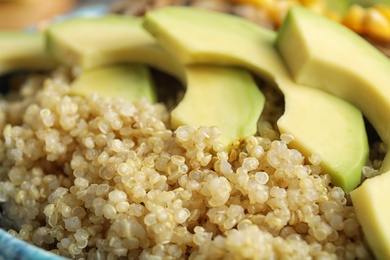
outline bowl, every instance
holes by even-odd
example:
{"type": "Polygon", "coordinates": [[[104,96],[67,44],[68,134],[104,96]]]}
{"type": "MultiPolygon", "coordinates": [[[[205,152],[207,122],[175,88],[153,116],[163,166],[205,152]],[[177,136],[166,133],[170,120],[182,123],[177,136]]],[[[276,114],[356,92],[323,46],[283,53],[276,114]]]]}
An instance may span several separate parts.
{"type": "Polygon", "coordinates": [[[15,237],[4,230],[0,228],[0,260],[4,259],[11,260],[15,259],[22,260],[63,260],[67,258],[56,255],[45,250],[28,243],[15,237]]]}

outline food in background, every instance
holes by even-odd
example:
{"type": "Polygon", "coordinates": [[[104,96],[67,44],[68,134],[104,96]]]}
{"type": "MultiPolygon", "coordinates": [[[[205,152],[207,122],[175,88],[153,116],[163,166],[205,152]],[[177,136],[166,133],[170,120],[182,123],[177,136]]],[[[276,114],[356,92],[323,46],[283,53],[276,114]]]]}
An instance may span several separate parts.
{"type": "Polygon", "coordinates": [[[0,3],[0,29],[15,30],[19,30],[35,24],[39,22],[48,21],[54,17],[68,12],[72,10],[76,5],[76,0],[2,0],[0,3]]]}

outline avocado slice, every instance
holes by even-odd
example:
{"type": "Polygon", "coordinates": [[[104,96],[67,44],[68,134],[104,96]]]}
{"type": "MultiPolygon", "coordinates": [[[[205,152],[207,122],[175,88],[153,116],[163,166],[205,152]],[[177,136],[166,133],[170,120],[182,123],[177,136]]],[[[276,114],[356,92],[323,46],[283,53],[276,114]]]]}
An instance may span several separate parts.
{"type": "Polygon", "coordinates": [[[364,234],[373,252],[378,260],[385,260],[390,259],[390,226],[389,222],[390,216],[390,174],[386,173],[366,180],[358,188],[351,192],[351,196],[357,217],[362,226],[364,234]]]}
{"type": "MultiPolygon", "coordinates": [[[[388,147],[390,142],[390,60],[358,35],[338,24],[323,18],[303,8],[294,7],[290,11],[279,33],[276,45],[296,82],[304,84],[327,91],[348,101],[360,108],[388,147]]],[[[390,205],[388,199],[390,195],[390,154],[388,149],[381,170],[383,176],[365,180],[361,186],[350,193],[359,220],[370,245],[378,259],[390,259],[390,205]]]]}
{"type": "Polygon", "coordinates": [[[168,50],[183,64],[192,64],[201,63],[225,65],[233,65],[247,68],[266,80],[278,86],[284,95],[286,107],[284,115],[278,120],[278,126],[281,133],[289,133],[298,138],[290,144],[307,155],[318,154],[322,157],[321,165],[325,171],[331,175],[333,183],[348,192],[357,186],[360,182],[362,167],[368,158],[368,143],[362,114],[359,110],[344,101],[318,90],[313,90],[293,82],[289,74],[274,47],[276,34],[240,18],[225,14],[213,12],[201,9],[181,7],[165,7],[148,12],[145,17],[144,26],[156,39],[158,43],[168,50]],[[308,132],[316,134],[303,135],[308,132]]]}
{"type": "Polygon", "coordinates": [[[73,18],[57,24],[50,26],[46,32],[46,46],[48,50],[57,60],[66,65],[71,66],[79,66],[85,70],[105,65],[123,62],[127,62],[144,63],[170,74],[181,79],[183,78],[183,68],[175,60],[156,44],[152,36],[147,33],[142,27],[142,18],[119,15],[106,15],[108,16],[89,18],[73,18]]]}
{"type": "MultiPolygon", "coordinates": [[[[390,144],[390,125],[383,122],[390,122],[390,86],[390,62],[388,58],[359,36],[345,27],[321,17],[304,8],[294,7],[289,12],[276,40],[276,46],[280,54],[291,73],[295,82],[324,90],[352,103],[359,108],[372,124],[384,142],[388,145],[390,144]],[[371,104],[374,100],[375,105],[371,104]]],[[[387,155],[382,168],[383,172],[390,170],[390,159],[387,155]]]]}
{"type": "MultiPolygon", "coordinates": [[[[209,63],[224,65],[238,65],[255,71],[268,81],[273,83],[275,75],[269,68],[263,66],[264,60],[270,63],[277,63],[274,58],[273,53],[268,51],[268,46],[262,47],[273,41],[275,36],[274,32],[260,28],[260,27],[241,18],[222,13],[218,13],[198,8],[191,8],[180,6],[170,6],[153,10],[146,13],[143,25],[146,30],[154,37],[156,41],[182,64],[209,63]]],[[[270,68],[278,65],[270,64],[270,68]]]]}
{"type": "Polygon", "coordinates": [[[44,36],[36,32],[14,31],[0,31],[0,49],[2,50],[0,53],[0,75],[16,70],[48,70],[54,68],[56,64],[55,60],[50,55],[45,52],[44,41],[44,36]]]}
{"type": "Polygon", "coordinates": [[[278,120],[277,124],[281,133],[293,133],[294,140],[290,145],[300,151],[307,156],[314,153],[320,155],[322,159],[321,165],[323,172],[331,174],[332,183],[340,187],[347,193],[351,191],[361,183],[361,172],[363,167],[367,160],[369,148],[364,122],[361,112],[349,103],[335,96],[316,89],[297,85],[291,85],[288,91],[284,90],[286,107],[284,115],[278,120]]]}
{"type": "Polygon", "coordinates": [[[156,103],[156,93],[152,78],[149,69],[146,65],[136,64],[115,64],[89,70],[84,72],[73,81],[70,86],[70,94],[85,96],[89,94],[96,93],[105,97],[114,97],[119,96],[124,98],[124,100],[131,103],[143,97],[147,98],[152,103],[156,103]]]}
{"type": "Polygon", "coordinates": [[[259,119],[265,103],[265,98],[259,89],[252,75],[247,71],[243,69],[223,66],[203,65],[191,65],[186,67],[186,91],[183,99],[171,113],[171,118],[172,126],[176,128],[181,125],[214,126],[218,126],[222,132],[219,139],[226,149],[227,148],[238,143],[248,136],[255,134],[257,130],[257,122],[259,119]]]}

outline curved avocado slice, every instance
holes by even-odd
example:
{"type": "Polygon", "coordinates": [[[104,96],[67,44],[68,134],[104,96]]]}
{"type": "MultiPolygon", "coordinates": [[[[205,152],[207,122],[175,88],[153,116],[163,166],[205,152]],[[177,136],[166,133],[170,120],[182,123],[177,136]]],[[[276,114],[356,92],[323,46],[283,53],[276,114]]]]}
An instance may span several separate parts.
{"type": "Polygon", "coordinates": [[[365,236],[377,260],[385,260],[390,259],[390,226],[389,222],[390,216],[390,173],[385,174],[382,174],[364,181],[361,186],[351,192],[351,197],[358,220],[362,227],[365,236]]]}
{"type": "Polygon", "coordinates": [[[142,27],[142,18],[119,15],[107,15],[107,16],[91,18],[75,18],[50,26],[46,33],[46,46],[48,50],[58,61],[69,66],[79,66],[85,70],[105,65],[123,62],[127,62],[144,63],[161,70],[178,78],[183,79],[183,68],[174,59],[155,43],[153,37],[146,32],[142,27]]]}
{"type": "Polygon", "coordinates": [[[221,143],[226,147],[233,146],[238,142],[248,136],[255,134],[257,130],[257,122],[265,105],[265,97],[260,91],[252,75],[247,71],[243,69],[223,66],[201,65],[186,66],[186,84],[187,88],[184,98],[172,112],[171,115],[172,126],[176,128],[181,125],[218,126],[222,132],[220,138],[221,143]]]}
{"type": "Polygon", "coordinates": [[[290,93],[284,90],[286,107],[284,115],[278,120],[277,124],[281,133],[293,133],[294,141],[290,144],[306,155],[316,153],[322,157],[321,165],[323,172],[331,174],[332,183],[340,187],[347,193],[351,191],[361,183],[361,171],[368,158],[368,152],[369,148],[363,118],[361,112],[353,106],[341,99],[332,95],[313,88],[291,85],[290,93]]]}
{"type": "MultiPolygon", "coordinates": [[[[303,8],[295,7],[290,10],[284,23],[281,28],[276,41],[276,46],[280,54],[291,73],[295,82],[320,89],[345,99],[361,109],[386,144],[390,145],[390,124],[385,122],[390,122],[390,62],[388,58],[377,50],[361,37],[344,27],[321,17],[303,8]]],[[[390,170],[390,159],[387,155],[382,168],[382,172],[390,170]]]]}
{"type": "Polygon", "coordinates": [[[268,44],[274,40],[275,36],[274,32],[263,29],[241,18],[221,13],[217,13],[197,8],[190,8],[179,6],[170,6],[153,10],[146,13],[143,26],[150,34],[154,36],[155,40],[175,57],[183,64],[207,63],[211,63],[223,65],[238,65],[255,71],[268,81],[273,82],[276,75],[267,67],[263,65],[265,60],[271,68],[279,66],[277,59],[275,62],[274,53],[268,51],[268,44]]]}
{"type": "Polygon", "coordinates": [[[152,78],[149,69],[146,65],[136,64],[115,64],[89,70],[84,72],[71,83],[70,88],[70,94],[85,96],[89,94],[96,93],[105,97],[114,97],[119,96],[128,102],[132,102],[138,100],[143,97],[145,97],[152,103],[156,103],[156,93],[152,78]]]}
{"type": "Polygon", "coordinates": [[[165,7],[147,13],[145,18],[144,27],[156,38],[157,42],[178,58],[183,64],[205,63],[210,64],[234,65],[246,68],[251,70],[261,77],[277,85],[284,94],[286,107],[285,114],[278,120],[278,126],[281,133],[289,133],[298,138],[290,144],[301,151],[307,156],[318,153],[322,158],[321,167],[332,176],[332,182],[348,192],[357,186],[361,180],[361,170],[368,157],[368,143],[363,118],[361,112],[347,102],[320,91],[294,83],[274,47],[275,33],[261,28],[245,20],[230,15],[192,8],[178,7],[165,7]]]}
{"type": "Polygon", "coordinates": [[[50,55],[45,52],[44,41],[43,35],[36,33],[31,33],[19,31],[0,31],[0,55],[0,75],[16,70],[48,70],[54,68],[56,64],[55,60],[50,55]]]}
{"type": "MultiPolygon", "coordinates": [[[[389,59],[360,37],[342,26],[325,19],[304,9],[294,7],[290,11],[281,29],[276,43],[279,51],[288,66],[295,81],[306,85],[325,90],[350,102],[360,108],[377,131],[383,142],[388,146],[390,145],[390,63],[389,59]]],[[[390,259],[390,149],[388,148],[385,159],[381,168],[382,176],[365,180],[361,186],[350,193],[356,212],[369,243],[378,259],[390,259]]]]}

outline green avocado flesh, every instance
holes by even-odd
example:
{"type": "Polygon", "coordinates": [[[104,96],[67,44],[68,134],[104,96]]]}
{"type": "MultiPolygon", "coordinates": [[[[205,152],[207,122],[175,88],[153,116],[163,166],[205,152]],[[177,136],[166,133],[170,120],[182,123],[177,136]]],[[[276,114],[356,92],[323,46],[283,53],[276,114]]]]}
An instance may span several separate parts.
{"type": "Polygon", "coordinates": [[[182,67],[169,55],[156,44],[153,38],[142,27],[142,18],[116,15],[109,15],[104,17],[94,18],[75,18],[49,27],[46,34],[46,45],[49,52],[60,62],[69,66],[79,66],[84,70],[105,65],[121,62],[127,62],[144,63],[161,70],[178,78],[182,78],[182,67]]]}
{"type": "Polygon", "coordinates": [[[258,88],[251,74],[247,71],[243,69],[219,66],[205,65],[194,65],[186,67],[187,90],[183,99],[171,114],[173,128],[182,125],[218,126],[222,132],[220,139],[221,143],[226,147],[251,135],[255,134],[257,130],[257,123],[264,106],[265,98],[258,88]]]}
{"type": "Polygon", "coordinates": [[[369,148],[363,119],[360,111],[353,106],[343,100],[331,95],[312,88],[299,86],[298,89],[294,89],[294,94],[289,96],[284,115],[277,121],[279,130],[283,133],[293,133],[294,139],[290,146],[296,148],[304,154],[317,154],[321,156],[322,160],[321,164],[323,172],[331,174],[332,179],[332,183],[340,187],[346,192],[350,192],[361,183],[361,171],[367,159],[369,148]],[[309,99],[315,100],[309,107],[306,103],[309,99]]]}
{"type": "MultiPolygon", "coordinates": [[[[350,102],[362,110],[364,114],[375,128],[382,139],[386,144],[390,144],[390,125],[382,122],[390,122],[390,63],[388,58],[359,36],[341,25],[334,23],[303,8],[297,8],[292,8],[281,28],[276,41],[277,48],[292,76],[297,83],[325,90],[350,102]]],[[[383,165],[383,171],[390,170],[390,162],[383,165]]]]}
{"type": "Polygon", "coordinates": [[[18,31],[0,31],[0,75],[16,70],[46,70],[54,68],[56,64],[55,60],[45,52],[43,35],[36,33],[30,33],[18,31]]]}
{"type": "Polygon", "coordinates": [[[254,24],[240,18],[225,14],[212,12],[200,9],[181,7],[177,6],[175,7],[167,7],[148,12],[145,17],[143,26],[148,32],[152,34],[158,43],[168,51],[183,64],[208,63],[223,65],[237,64],[259,72],[266,80],[272,81],[275,75],[267,68],[263,68],[262,64],[266,61],[273,67],[272,63],[277,62],[274,58],[274,53],[268,51],[273,48],[270,44],[274,38],[274,32],[263,29],[254,24]]]}
{"type": "Polygon", "coordinates": [[[390,259],[390,226],[389,222],[390,216],[390,173],[382,174],[364,181],[361,186],[351,192],[351,196],[357,217],[362,226],[365,237],[378,260],[385,260],[390,259]]]}
{"type": "Polygon", "coordinates": [[[339,14],[342,15],[346,13],[351,4],[350,0],[322,0],[325,4],[325,8],[335,13],[335,14],[339,14]]]}
{"type": "Polygon", "coordinates": [[[290,144],[301,151],[307,156],[318,153],[322,159],[321,166],[331,175],[333,183],[349,192],[360,183],[361,170],[368,157],[368,143],[362,113],[347,102],[329,95],[321,91],[307,88],[301,85],[294,83],[274,47],[275,33],[261,28],[247,21],[232,16],[194,8],[174,7],[165,7],[147,13],[143,26],[155,37],[157,42],[184,64],[192,64],[201,63],[239,66],[249,69],[261,77],[277,85],[284,94],[286,110],[278,122],[278,126],[281,133],[288,133],[300,138],[290,144]]]}
{"type": "MultiPolygon", "coordinates": [[[[290,11],[279,33],[276,43],[278,49],[296,82],[324,90],[349,101],[360,109],[372,124],[386,145],[390,144],[390,60],[357,35],[340,25],[323,18],[302,8],[293,7],[290,11]]],[[[367,237],[369,243],[378,259],[390,259],[390,205],[389,201],[390,195],[390,154],[388,149],[381,171],[383,176],[366,179],[363,184],[351,192],[351,197],[356,209],[357,216],[367,237]]]]}
{"type": "Polygon", "coordinates": [[[72,94],[85,96],[93,93],[97,93],[105,97],[114,97],[119,96],[128,102],[132,102],[138,100],[143,97],[147,98],[152,103],[156,102],[156,93],[152,78],[148,67],[144,65],[134,64],[116,64],[114,65],[110,65],[89,70],[84,72],[72,82],[70,92],[72,94]]]}
{"type": "MultiPolygon", "coordinates": [[[[383,122],[390,122],[390,60],[362,38],[346,28],[314,14],[303,8],[292,8],[278,35],[276,45],[279,52],[297,83],[321,89],[347,100],[359,108],[368,119],[386,144],[390,144],[390,124],[383,122]]],[[[387,155],[381,171],[390,171],[390,160],[387,155]]]]}

